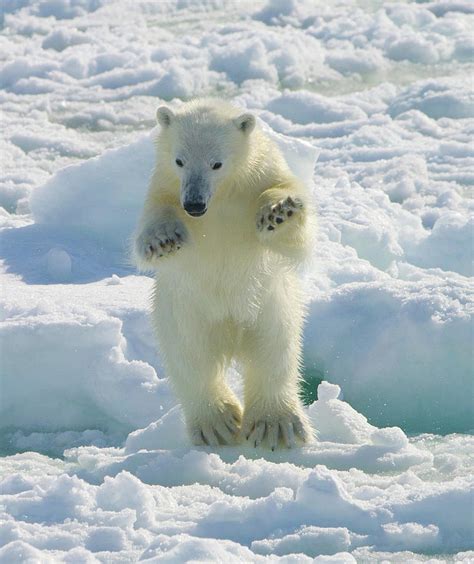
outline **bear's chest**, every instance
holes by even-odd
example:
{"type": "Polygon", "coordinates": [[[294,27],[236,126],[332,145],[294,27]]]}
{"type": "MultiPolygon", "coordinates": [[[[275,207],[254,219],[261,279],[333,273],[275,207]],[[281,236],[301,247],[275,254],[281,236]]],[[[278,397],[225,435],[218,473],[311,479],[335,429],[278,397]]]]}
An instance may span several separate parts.
{"type": "Polygon", "coordinates": [[[250,201],[239,201],[233,198],[223,201],[214,202],[203,217],[189,220],[187,224],[191,237],[191,245],[197,254],[208,254],[212,256],[214,261],[220,261],[226,264],[228,255],[236,257],[254,254],[257,249],[257,235],[255,205],[250,201]]]}
{"type": "Polygon", "coordinates": [[[226,237],[225,240],[230,242],[227,247],[218,246],[211,251],[211,245],[193,249],[192,245],[181,249],[182,253],[176,260],[173,269],[170,260],[168,269],[161,271],[164,277],[163,282],[177,294],[181,302],[195,304],[209,321],[221,321],[230,318],[239,323],[250,323],[254,321],[263,298],[269,286],[269,280],[272,275],[272,270],[262,251],[256,252],[254,247],[238,244],[226,237]]]}
{"type": "Polygon", "coordinates": [[[196,219],[190,218],[186,224],[189,234],[189,240],[169,263],[168,273],[173,279],[172,283],[184,299],[199,305],[205,315],[212,320],[219,320],[230,318],[240,322],[248,322],[254,319],[272,271],[267,252],[258,241],[255,217],[255,205],[250,202],[237,204],[231,201],[218,205],[212,206],[204,216],[196,219]]]}

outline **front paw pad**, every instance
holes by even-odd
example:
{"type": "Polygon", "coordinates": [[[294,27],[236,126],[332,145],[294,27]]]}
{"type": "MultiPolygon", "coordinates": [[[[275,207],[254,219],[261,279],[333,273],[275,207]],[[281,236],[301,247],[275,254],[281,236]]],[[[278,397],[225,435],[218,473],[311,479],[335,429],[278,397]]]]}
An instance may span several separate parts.
{"type": "Polygon", "coordinates": [[[160,225],[146,230],[137,238],[136,245],[137,254],[147,261],[173,254],[180,249],[185,239],[185,229],[178,223],[174,223],[167,225],[160,225]]]}
{"type": "Polygon", "coordinates": [[[302,200],[288,196],[288,197],[275,204],[267,204],[266,206],[262,207],[257,216],[257,229],[260,231],[273,231],[286,222],[301,212],[304,207],[302,200]]]}

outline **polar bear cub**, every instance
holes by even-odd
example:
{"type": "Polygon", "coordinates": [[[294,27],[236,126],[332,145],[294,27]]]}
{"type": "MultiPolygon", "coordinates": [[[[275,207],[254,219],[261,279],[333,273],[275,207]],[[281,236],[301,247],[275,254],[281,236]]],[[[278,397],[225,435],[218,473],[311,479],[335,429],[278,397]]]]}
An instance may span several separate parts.
{"type": "Polygon", "coordinates": [[[312,431],[299,397],[301,344],[305,306],[296,267],[305,257],[310,243],[311,215],[307,190],[293,175],[279,150],[257,124],[253,114],[241,112],[229,104],[212,98],[185,103],[174,111],[167,107],[158,108],[157,117],[161,130],[157,138],[157,159],[141,219],[134,238],[134,257],[140,269],[156,271],[153,320],[166,373],[181,402],[191,440],[198,445],[233,444],[241,440],[275,449],[279,446],[291,447],[311,441],[312,431]],[[244,380],[244,407],[225,382],[225,371],[232,358],[240,363],[244,380]]]}

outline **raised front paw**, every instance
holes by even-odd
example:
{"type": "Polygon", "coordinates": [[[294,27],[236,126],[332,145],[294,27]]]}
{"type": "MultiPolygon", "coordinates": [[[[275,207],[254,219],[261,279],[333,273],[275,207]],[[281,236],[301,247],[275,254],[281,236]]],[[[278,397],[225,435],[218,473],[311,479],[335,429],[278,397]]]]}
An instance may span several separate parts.
{"type": "Polygon", "coordinates": [[[242,410],[239,403],[229,400],[227,401],[223,400],[203,407],[203,412],[197,416],[191,417],[188,423],[188,429],[193,444],[214,446],[223,445],[232,445],[237,443],[242,419],[242,410]]]}
{"type": "Polygon", "coordinates": [[[268,405],[264,407],[260,405],[256,405],[246,409],[244,416],[241,433],[244,439],[253,447],[264,446],[273,450],[280,447],[293,448],[302,444],[309,443],[313,437],[313,431],[307,417],[298,404],[293,408],[282,406],[277,406],[272,407],[268,405]]]}
{"type": "Polygon", "coordinates": [[[269,231],[273,231],[281,225],[295,217],[303,211],[304,205],[301,199],[289,196],[275,204],[267,204],[260,209],[257,215],[257,228],[259,232],[269,231]]]}
{"type": "Polygon", "coordinates": [[[187,236],[185,226],[178,220],[173,220],[167,222],[149,226],[142,231],[137,237],[135,241],[135,251],[138,258],[146,262],[151,262],[153,259],[171,255],[180,249],[187,236]]]}

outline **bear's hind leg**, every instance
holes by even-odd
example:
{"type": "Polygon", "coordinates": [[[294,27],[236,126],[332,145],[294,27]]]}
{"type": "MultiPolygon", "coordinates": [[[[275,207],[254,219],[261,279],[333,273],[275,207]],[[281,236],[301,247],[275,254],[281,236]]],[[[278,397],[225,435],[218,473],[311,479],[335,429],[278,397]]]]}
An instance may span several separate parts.
{"type": "Polygon", "coordinates": [[[220,444],[235,444],[239,435],[242,417],[242,409],[238,400],[225,381],[226,358],[222,351],[221,340],[218,329],[211,326],[200,315],[193,315],[190,309],[181,316],[171,307],[171,300],[160,300],[155,317],[155,324],[161,351],[163,355],[166,373],[182,406],[189,435],[194,445],[216,446],[220,444]],[[176,319],[181,319],[181,323],[177,323],[176,319]]]}
{"type": "Polygon", "coordinates": [[[311,442],[313,436],[313,432],[299,397],[299,365],[301,350],[301,339],[304,307],[299,297],[298,287],[283,280],[269,293],[266,303],[262,305],[257,322],[253,327],[247,329],[244,335],[242,357],[244,368],[245,409],[241,432],[242,437],[255,447],[265,444],[273,450],[280,446],[291,448],[299,444],[311,442]]]}

